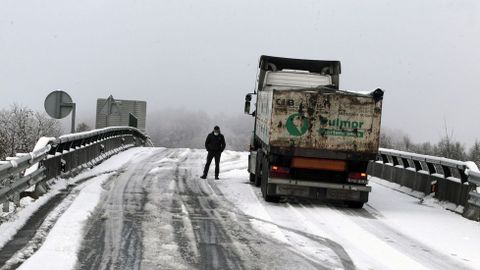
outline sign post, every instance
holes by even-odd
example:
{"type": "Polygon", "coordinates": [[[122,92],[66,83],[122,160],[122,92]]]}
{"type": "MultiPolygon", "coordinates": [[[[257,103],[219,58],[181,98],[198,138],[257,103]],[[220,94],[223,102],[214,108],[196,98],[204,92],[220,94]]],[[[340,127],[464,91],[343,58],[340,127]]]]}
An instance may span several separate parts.
{"type": "Polygon", "coordinates": [[[48,115],[55,119],[62,119],[69,115],[72,111],[71,124],[71,133],[75,133],[76,104],[72,102],[72,99],[69,94],[61,90],[57,90],[50,93],[45,100],[44,105],[46,111],[48,115]]]}

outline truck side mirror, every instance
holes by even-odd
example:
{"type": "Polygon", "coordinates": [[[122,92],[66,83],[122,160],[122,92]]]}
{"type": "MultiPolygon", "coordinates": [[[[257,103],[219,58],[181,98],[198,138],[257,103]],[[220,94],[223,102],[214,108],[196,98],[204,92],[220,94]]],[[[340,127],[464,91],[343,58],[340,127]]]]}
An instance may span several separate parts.
{"type": "Polygon", "coordinates": [[[245,114],[250,114],[251,101],[252,97],[251,94],[247,94],[245,98],[245,102],[244,111],[245,114]]]}

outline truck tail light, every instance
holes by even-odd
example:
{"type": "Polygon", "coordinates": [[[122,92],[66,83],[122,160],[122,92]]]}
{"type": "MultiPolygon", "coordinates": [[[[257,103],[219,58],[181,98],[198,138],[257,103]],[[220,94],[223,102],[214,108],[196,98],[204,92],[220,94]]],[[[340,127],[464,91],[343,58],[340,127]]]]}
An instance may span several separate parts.
{"type": "Polygon", "coordinates": [[[272,177],[276,177],[285,178],[289,176],[290,172],[290,168],[286,167],[275,166],[271,166],[270,174],[272,177]]]}
{"type": "Polygon", "coordinates": [[[368,183],[367,176],[368,176],[367,173],[363,172],[350,172],[348,176],[348,182],[352,183],[361,184],[366,184],[368,183]]]}

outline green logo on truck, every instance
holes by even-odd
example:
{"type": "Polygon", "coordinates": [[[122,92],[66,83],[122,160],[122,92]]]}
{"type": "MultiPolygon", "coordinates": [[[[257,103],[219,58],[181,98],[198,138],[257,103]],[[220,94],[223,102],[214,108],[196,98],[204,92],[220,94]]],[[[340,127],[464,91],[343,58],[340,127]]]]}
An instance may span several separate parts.
{"type": "Polygon", "coordinates": [[[321,118],[320,122],[322,126],[318,131],[321,136],[332,136],[347,137],[351,137],[364,138],[364,133],[362,129],[364,122],[358,121],[344,120],[337,118],[338,119],[333,119],[321,118]]]}
{"type": "MultiPolygon", "coordinates": [[[[318,129],[318,133],[322,136],[354,137],[359,138],[364,138],[364,130],[363,128],[364,122],[360,121],[343,120],[338,118],[334,119],[321,118],[320,123],[321,127],[318,129]]],[[[295,136],[302,136],[308,131],[310,127],[310,123],[308,119],[304,117],[299,113],[296,113],[289,116],[286,123],[286,127],[290,135],[295,136]]]]}
{"type": "Polygon", "coordinates": [[[303,117],[301,114],[297,113],[290,115],[287,120],[286,125],[288,131],[290,135],[295,136],[301,136],[305,134],[308,130],[310,126],[308,119],[303,117]],[[296,122],[300,122],[299,125],[301,126],[298,126],[296,122]]]}

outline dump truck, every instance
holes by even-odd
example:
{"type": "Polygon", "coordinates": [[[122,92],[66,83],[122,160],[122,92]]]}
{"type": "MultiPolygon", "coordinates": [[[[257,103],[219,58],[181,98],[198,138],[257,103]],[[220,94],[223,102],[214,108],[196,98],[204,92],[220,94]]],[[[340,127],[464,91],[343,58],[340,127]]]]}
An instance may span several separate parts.
{"type": "Polygon", "coordinates": [[[367,169],[369,161],[376,158],[379,146],[382,105],[384,91],[380,89],[366,92],[339,90],[339,76],[341,72],[340,61],[309,60],[264,56],[260,58],[255,92],[246,95],[244,113],[254,116],[254,125],[251,139],[248,169],[251,183],[261,187],[262,198],[270,202],[278,202],[281,197],[301,197],[324,201],[344,202],[348,207],[361,208],[367,200],[372,187],[368,186],[367,169]],[[255,110],[251,112],[251,102],[256,97],[255,110]]]}

